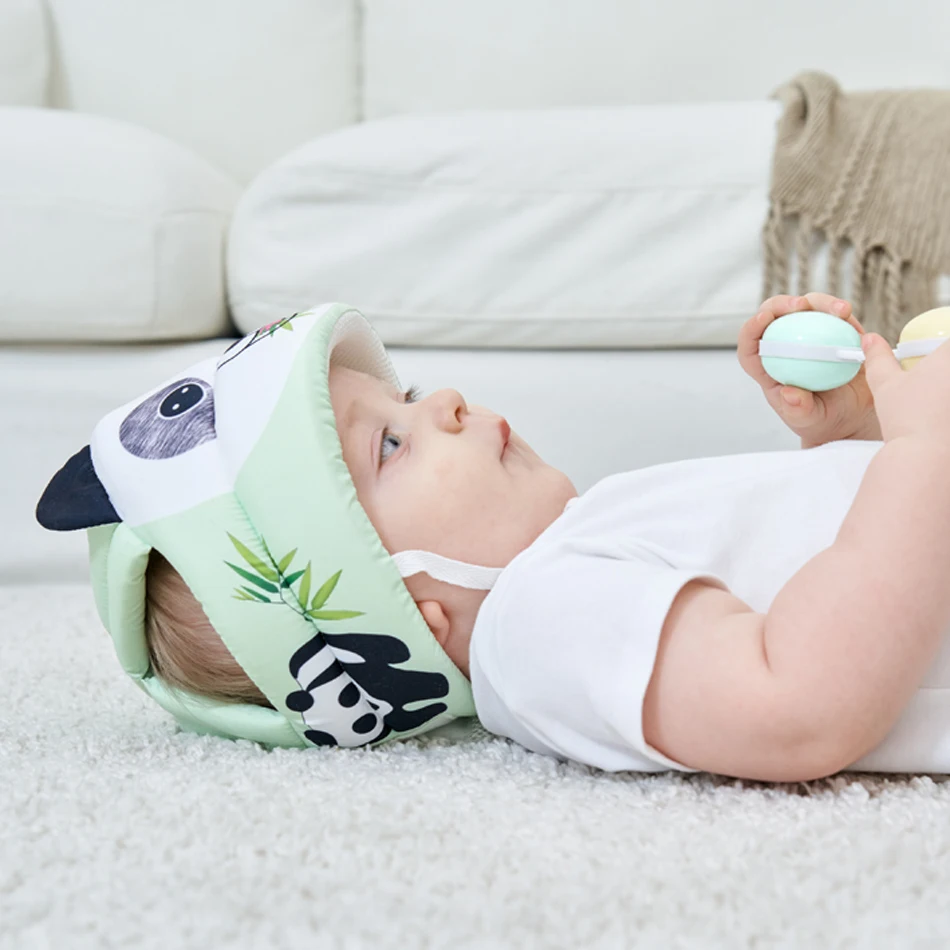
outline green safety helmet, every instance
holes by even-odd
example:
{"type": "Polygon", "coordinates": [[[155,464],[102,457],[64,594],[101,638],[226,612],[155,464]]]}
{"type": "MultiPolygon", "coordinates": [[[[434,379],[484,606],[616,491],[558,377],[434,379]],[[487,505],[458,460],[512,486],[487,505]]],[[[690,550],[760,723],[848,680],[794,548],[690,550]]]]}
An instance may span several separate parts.
{"type": "Polygon", "coordinates": [[[92,582],[98,611],[127,674],[186,729],[277,746],[333,745],[355,747],[409,737],[475,714],[470,684],[434,639],[402,579],[419,571],[465,586],[489,589],[500,572],[413,550],[390,556],[360,504],[342,453],[329,392],[330,362],[399,384],[381,341],[366,319],[354,308],[334,302],[281,319],[235,342],[222,355],[199,363],[100,420],[89,443],[53,477],[36,510],[39,523],[53,530],[88,529],[92,582]],[[216,701],[165,684],[151,669],[145,635],[146,569],[151,549],[159,551],[181,575],[234,658],[275,708],[216,701]]]}

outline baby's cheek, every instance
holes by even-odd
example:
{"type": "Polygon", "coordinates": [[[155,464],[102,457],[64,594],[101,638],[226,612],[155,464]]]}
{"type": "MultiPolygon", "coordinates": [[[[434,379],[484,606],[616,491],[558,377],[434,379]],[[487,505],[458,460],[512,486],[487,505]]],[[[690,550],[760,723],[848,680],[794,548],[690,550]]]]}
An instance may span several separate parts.
{"type": "Polygon", "coordinates": [[[403,550],[416,548],[429,549],[447,532],[452,530],[452,510],[451,499],[454,493],[438,479],[436,472],[432,471],[423,475],[414,475],[401,480],[399,485],[390,485],[378,495],[374,513],[371,517],[385,545],[391,550],[403,550]]]}
{"type": "Polygon", "coordinates": [[[411,507],[424,517],[427,529],[437,541],[441,533],[458,531],[463,528],[467,529],[480,518],[486,503],[485,493],[478,480],[449,462],[433,466],[425,476],[414,484],[414,502],[411,507]]]}

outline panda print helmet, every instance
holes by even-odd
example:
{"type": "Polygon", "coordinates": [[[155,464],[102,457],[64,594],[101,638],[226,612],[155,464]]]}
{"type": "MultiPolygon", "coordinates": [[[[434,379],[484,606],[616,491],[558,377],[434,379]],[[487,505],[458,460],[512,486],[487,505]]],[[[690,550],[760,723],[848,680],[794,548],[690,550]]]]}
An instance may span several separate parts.
{"type": "Polygon", "coordinates": [[[475,714],[470,683],[442,651],[408,592],[402,577],[421,570],[466,587],[491,587],[499,571],[450,561],[427,552],[402,552],[391,558],[360,504],[342,453],[328,388],[331,361],[399,385],[381,340],[359,311],[342,304],[327,304],[271,323],[100,420],[88,444],[53,477],[37,507],[38,522],[53,530],[87,529],[96,606],[126,673],[187,730],[287,747],[371,745],[406,738],[475,714]],[[159,550],[183,578],[234,658],[275,708],[219,702],[164,684],[151,669],[145,635],[145,576],[150,550],[159,550]]]}

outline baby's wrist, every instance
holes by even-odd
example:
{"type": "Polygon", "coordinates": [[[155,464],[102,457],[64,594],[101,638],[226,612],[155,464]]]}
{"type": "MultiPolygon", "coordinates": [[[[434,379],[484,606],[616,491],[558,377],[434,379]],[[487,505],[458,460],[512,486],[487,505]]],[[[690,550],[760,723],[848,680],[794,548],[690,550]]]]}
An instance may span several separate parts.
{"type": "Polygon", "coordinates": [[[858,440],[882,441],[883,437],[879,421],[875,412],[872,408],[855,433],[848,438],[858,440]]]}
{"type": "Polygon", "coordinates": [[[832,433],[824,437],[817,437],[805,435],[801,435],[801,448],[805,449],[818,447],[829,442],[849,440],[874,441],[882,441],[883,437],[876,413],[872,410],[858,426],[849,434],[832,433]]]}

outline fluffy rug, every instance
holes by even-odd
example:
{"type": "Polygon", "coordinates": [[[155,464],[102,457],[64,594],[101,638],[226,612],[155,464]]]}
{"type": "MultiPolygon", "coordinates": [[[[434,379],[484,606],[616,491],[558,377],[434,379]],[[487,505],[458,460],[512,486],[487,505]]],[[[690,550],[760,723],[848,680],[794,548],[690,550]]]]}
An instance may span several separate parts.
{"type": "Polygon", "coordinates": [[[7,948],[350,948],[728,948],[945,947],[950,939],[950,784],[927,777],[847,775],[799,786],[768,786],[706,776],[606,774],[540,757],[471,728],[449,738],[398,744],[379,751],[265,751],[252,745],[183,734],[121,675],[86,588],[0,589],[0,816],[0,947],[7,948]]]}

